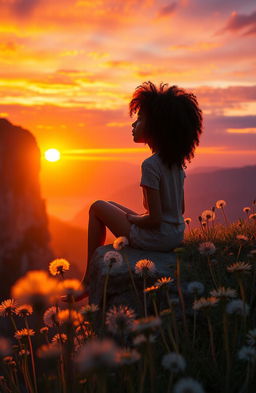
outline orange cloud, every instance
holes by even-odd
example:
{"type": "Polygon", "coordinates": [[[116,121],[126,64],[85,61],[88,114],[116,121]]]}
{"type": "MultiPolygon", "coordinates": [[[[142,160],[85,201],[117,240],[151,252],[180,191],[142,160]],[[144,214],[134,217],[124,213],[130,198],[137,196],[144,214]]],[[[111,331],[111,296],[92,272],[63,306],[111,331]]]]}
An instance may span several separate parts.
{"type": "Polygon", "coordinates": [[[228,128],[227,131],[228,133],[241,134],[256,134],[256,128],[228,128]]]}

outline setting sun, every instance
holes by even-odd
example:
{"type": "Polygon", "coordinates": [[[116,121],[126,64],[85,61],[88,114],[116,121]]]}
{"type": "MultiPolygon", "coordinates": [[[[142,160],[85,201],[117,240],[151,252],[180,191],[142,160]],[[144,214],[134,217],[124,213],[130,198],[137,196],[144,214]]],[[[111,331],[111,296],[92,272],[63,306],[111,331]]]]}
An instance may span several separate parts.
{"type": "Polygon", "coordinates": [[[48,149],[45,153],[45,158],[47,161],[54,162],[59,160],[61,155],[59,151],[57,149],[51,148],[53,149],[48,149]]]}

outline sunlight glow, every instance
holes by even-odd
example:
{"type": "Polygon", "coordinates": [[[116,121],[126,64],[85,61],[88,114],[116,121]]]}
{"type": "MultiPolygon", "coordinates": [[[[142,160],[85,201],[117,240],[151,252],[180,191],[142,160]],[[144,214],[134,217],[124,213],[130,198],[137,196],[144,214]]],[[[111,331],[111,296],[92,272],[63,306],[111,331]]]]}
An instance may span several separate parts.
{"type": "Polygon", "coordinates": [[[46,160],[51,162],[55,162],[59,160],[61,155],[59,151],[57,149],[51,148],[53,149],[48,149],[45,153],[44,155],[46,160]]]}

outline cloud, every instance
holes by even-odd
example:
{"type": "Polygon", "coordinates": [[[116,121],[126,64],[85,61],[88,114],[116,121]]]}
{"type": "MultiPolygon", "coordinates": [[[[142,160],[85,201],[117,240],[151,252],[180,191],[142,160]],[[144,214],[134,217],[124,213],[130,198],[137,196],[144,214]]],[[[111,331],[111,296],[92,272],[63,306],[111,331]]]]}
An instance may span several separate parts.
{"type": "Polygon", "coordinates": [[[256,11],[255,11],[250,14],[247,15],[243,14],[238,14],[237,12],[233,12],[228,20],[226,25],[223,30],[224,31],[228,31],[235,32],[249,27],[249,28],[245,33],[245,35],[254,34],[256,34],[256,11]]]}
{"type": "Polygon", "coordinates": [[[12,6],[13,8],[14,13],[22,17],[27,15],[31,13],[38,5],[41,1],[42,0],[16,0],[12,6]]]}
{"type": "Polygon", "coordinates": [[[177,2],[173,2],[168,5],[160,8],[159,13],[158,11],[158,16],[162,17],[163,16],[168,16],[174,13],[176,10],[178,6],[178,3],[177,2]]]}

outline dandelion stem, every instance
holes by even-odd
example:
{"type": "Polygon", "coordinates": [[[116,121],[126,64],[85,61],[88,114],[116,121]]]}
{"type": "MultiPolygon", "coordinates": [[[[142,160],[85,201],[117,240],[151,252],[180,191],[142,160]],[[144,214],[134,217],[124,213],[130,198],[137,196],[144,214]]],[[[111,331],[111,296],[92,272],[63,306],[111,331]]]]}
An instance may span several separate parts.
{"type": "Polygon", "coordinates": [[[170,393],[171,392],[171,388],[173,383],[173,373],[171,373],[168,380],[167,393],[170,393]]]}
{"type": "Polygon", "coordinates": [[[222,205],[221,207],[224,217],[225,222],[227,227],[228,227],[228,222],[224,209],[222,205]]]}
{"type": "MultiPolygon", "coordinates": [[[[193,313],[193,334],[192,343],[193,349],[195,344],[196,328],[196,310],[194,310],[193,313]]],[[[196,295],[194,295],[194,303],[196,299],[196,295]]]]}
{"type": "Polygon", "coordinates": [[[143,276],[143,292],[144,308],[144,316],[147,317],[147,309],[146,294],[145,290],[146,288],[146,277],[144,273],[143,276]]]}
{"type": "Polygon", "coordinates": [[[180,277],[180,259],[178,255],[176,257],[176,266],[177,282],[177,286],[178,294],[182,308],[182,313],[184,329],[187,340],[188,338],[188,333],[186,317],[185,312],[185,305],[183,296],[182,291],[180,277]]]}
{"type": "Polygon", "coordinates": [[[111,263],[108,267],[108,270],[105,278],[103,294],[103,302],[102,319],[102,328],[104,325],[105,319],[106,303],[107,286],[108,285],[109,275],[111,268],[111,263]]]}
{"type": "Polygon", "coordinates": [[[238,262],[240,255],[242,247],[242,243],[240,243],[237,256],[236,258],[236,262],[238,262]]]}
{"type": "MultiPolygon", "coordinates": [[[[167,351],[170,352],[170,348],[166,340],[162,326],[160,326],[160,332],[164,346],[165,346],[167,351]]],[[[152,300],[154,309],[156,317],[159,317],[159,313],[157,307],[155,296],[153,293],[152,300]]]]}
{"type": "Polygon", "coordinates": [[[226,392],[228,393],[230,386],[229,387],[230,369],[231,366],[230,359],[229,340],[228,335],[228,319],[226,313],[224,309],[223,318],[223,332],[224,344],[226,356],[226,385],[225,383],[226,388],[226,392]]]}
{"type": "Polygon", "coordinates": [[[216,290],[218,287],[217,283],[216,282],[212,266],[210,259],[210,256],[209,255],[207,256],[208,260],[208,265],[210,272],[213,282],[213,283],[215,287],[216,290]]]}
{"type": "Polygon", "coordinates": [[[130,265],[129,261],[127,257],[124,252],[123,257],[124,255],[124,259],[127,265],[130,278],[135,292],[135,294],[142,309],[142,304],[141,299],[138,292],[134,279],[130,265]]]}
{"type": "MultiPolygon", "coordinates": [[[[32,368],[34,384],[35,391],[36,393],[38,392],[37,383],[35,367],[35,363],[33,350],[31,338],[29,334],[28,335],[28,339],[30,351],[31,359],[32,368]]],[[[29,327],[27,317],[25,317],[25,325],[28,332],[29,333],[29,327]]]]}
{"type": "Polygon", "coordinates": [[[172,322],[175,338],[176,343],[177,353],[179,352],[179,336],[176,321],[176,317],[174,309],[172,306],[171,300],[169,296],[168,289],[166,290],[166,294],[168,305],[171,311],[171,316],[172,322]]]}
{"type": "Polygon", "coordinates": [[[216,360],[215,351],[213,335],[213,330],[209,315],[207,315],[208,327],[209,331],[210,341],[211,350],[212,358],[216,365],[216,360]]]}

